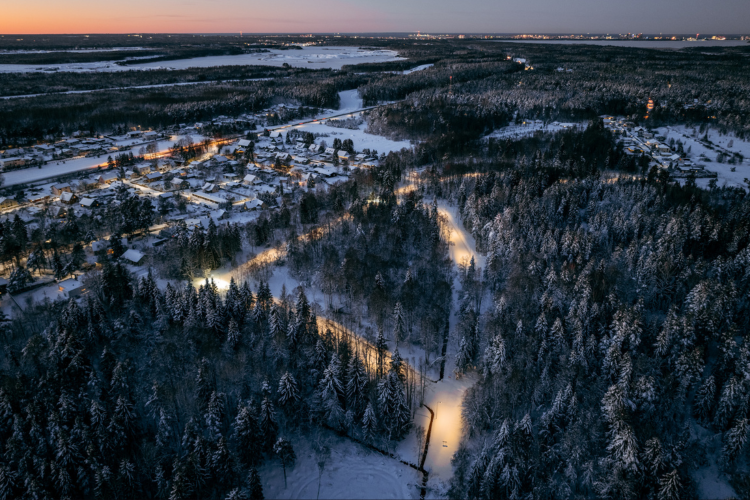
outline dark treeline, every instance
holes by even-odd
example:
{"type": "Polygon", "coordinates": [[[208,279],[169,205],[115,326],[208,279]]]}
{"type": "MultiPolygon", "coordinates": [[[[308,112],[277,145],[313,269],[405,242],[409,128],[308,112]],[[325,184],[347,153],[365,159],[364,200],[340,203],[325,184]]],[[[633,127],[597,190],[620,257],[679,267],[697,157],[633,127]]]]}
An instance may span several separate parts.
{"type": "Polygon", "coordinates": [[[60,64],[83,63],[103,61],[122,61],[128,58],[140,57],[144,58],[149,57],[153,57],[164,54],[163,52],[151,50],[110,50],[106,51],[74,52],[32,52],[10,53],[0,53],[0,64],[60,64]]]}
{"type": "Polygon", "coordinates": [[[226,80],[245,80],[257,78],[281,78],[312,73],[331,73],[327,70],[311,70],[304,68],[289,68],[265,66],[221,66],[215,67],[172,70],[163,69],[135,70],[102,73],[98,72],[56,72],[52,74],[31,72],[25,73],[0,73],[0,95],[4,96],[64,92],[79,90],[89,90],[139,86],[226,80]]]}
{"type": "Polygon", "coordinates": [[[241,113],[256,112],[269,106],[278,99],[314,108],[337,108],[339,104],[338,91],[353,88],[366,80],[365,76],[347,73],[330,76],[328,72],[275,80],[226,82],[201,85],[173,86],[144,89],[116,90],[89,93],[53,95],[5,100],[0,107],[0,121],[5,124],[0,130],[0,144],[15,144],[22,140],[26,143],[80,130],[90,130],[109,133],[117,127],[126,129],[135,126],[159,128],[185,122],[208,120],[222,114],[236,116],[241,113]]]}
{"type": "Polygon", "coordinates": [[[749,395],[745,375],[748,371],[748,257],[750,253],[750,198],[743,189],[730,188],[701,190],[690,179],[683,188],[650,171],[647,177],[598,172],[619,162],[615,146],[595,124],[590,132],[562,134],[549,141],[535,139],[495,146],[472,166],[479,176],[424,177],[426,191],[457,202],[465,225],[488,260],[481,274],[472,265],[463,271],[459,323],[455,334],[457,372],[476,371],[480,378],[465,398],[466,438],[453,460],[455,473],[449,494],[450,498],[517,498],[529,495],[542,498],[687,498],[696,496],[695,471],[715,463],[745,497],[749,395]],[[488,294],[490,303],[481,308],[481,296],[488,294]],[[606,145],[592,150],[597,141],[606,145]]]}

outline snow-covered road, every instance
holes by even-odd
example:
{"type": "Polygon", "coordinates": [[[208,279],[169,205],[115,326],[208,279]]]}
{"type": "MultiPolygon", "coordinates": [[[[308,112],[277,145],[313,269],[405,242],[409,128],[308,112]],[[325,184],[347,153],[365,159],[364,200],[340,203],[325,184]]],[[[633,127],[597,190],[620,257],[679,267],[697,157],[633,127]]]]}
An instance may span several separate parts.
{"type": "MultiPolygon", "coordinates": [[[[462,439],[464,427],[462,419],[463,400],[466,392],[476,381],[474,374],[468,374],[458,379],[454,377],[456,342],[449,342],[446,358],[445,378],[437,383],[427,385],[424,402],[437,414],[433,424],[430,446],[424,468],[430,472],[429,486],[436,488],[435,479],[446,484],[453,474],[451,460],[462,439]]],[[[486,258],[476,251],[476,243],[472,235],[460,224],[457,207],[442,200],[438,205],[438,211],[451,228],[450,248],[449,253],[456,266],[462,263],[466,263],[473,257],[477,267],[484,267],[486,258]]],[[[454,304],[452,310],[456,310],[460,282],[457,276],[454,283],[454,304]]],[[[454,332],[456,317],[451,313],[450,322],[450,331],[454,332]]]]}

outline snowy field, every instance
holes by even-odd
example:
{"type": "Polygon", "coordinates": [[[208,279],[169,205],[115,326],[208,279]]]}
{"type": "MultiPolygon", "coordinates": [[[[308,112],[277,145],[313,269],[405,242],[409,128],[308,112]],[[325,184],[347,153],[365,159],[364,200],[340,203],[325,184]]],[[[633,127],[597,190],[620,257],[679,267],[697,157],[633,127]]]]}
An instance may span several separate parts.
{"type": "Polygon", "coordinates": [[[318,497],[319,472],[315,455],[307,439],[291,439],[298,459],[292,470],[287,471],[287,486],[285,489],[282,467],[275,461],[270,461],[259,470],[263,486],[265,498],[282,499],[310,499],[314,498],[333,499],[402,499],[419,498],[422,476],[419,472],[399,462],[345,439],[337,437],[332,433],[325,434],[330,441],[331,455],[324,469],[320,482],[320,491],[318,497]]]}
{"type": "Polygon", "coordinates": [[[209,67],[233,65],[244,65],[283,66],[286,62],[289,66],[316,69],[339,69],[345,65],[401,60],[395,51],[379,49],[375,50],[365,50],[358,47],[338,47],[316,46],[314,47],[304,47],[300,50],[286,50],[270,49],[269,52],[237,55],[211,56],[170,61],[163,61],[122,66],[110,61],[50,65],[28,64],[0,64],[0,72],[49,72],[54,71],[77,72],[101,72],[124,71],[139,69],[183,69],[195,67],[209,67]]]}
{"type": "Polygon", "coordinates": [[[513,124],[495,130],[484,138],[487,139],[491,138],[500,139],[517,139],[532,135],[537,132],[556,132],[561,130],[586,127],[586,123],[569,123],[553,122],[545,124],[542,120],[529,120],[519,124],[513,124]]]}
{"type": "Polygon", "coordinates": [[[526,43],[558,45],[563,44],[593,45],[600,46],[611,46],[631,48],[679,49],[696,47],[700,48],[717,47],[725,47],[750,46],[747,41],[737,40],[726,40],[722,41],[718,40],[684,41],[634,40],[569,40],[497,40],[497,42],[508,43],[526,43]]]}
{"type": "MultiPolygon", "coordinates": [[[[686,152],[690,149],[688,156],[694,163],[705,165],[705,169],[717,173],[717,186],[747,187],[744,181],[745,177],[750,179],[750,141],[744,141],[731,135],[723,135],[714,129],[710,129],[706,132],[714,150],[708,148],[701,142],[704,135],[695,128],[683,126],[672,126],[657,128],[658,135],[663,136],[668,140],[672,139],[682,141],[686,152]],[[744,161],[740,164],[720,163],[716,161],[719,152],[730,153],[738,153],[743,155],[744,161]]],[[[696,179],[696,185],[707,188],[710,179],[696,179]]]]}
{"type": "Polygon", "coordinates": [[[424,70],[433,66],[435,65],[431,63],[429,64],[421,65],[411,69],[405,70],[400,74],[411,74],[411,73],[424,70]]]}
{"type": "Polygon", "coordinates": [[[339,92],[340,100],[340,106],[338,110],[332,110],[320,116],[320,121],[298,125],[289,125],[275,128],[275,130],[288,130],[295,129],[318,134],[329,134],[322,138],[330,147],[336,137],[342,140],[352,139],[355,150],[360,151],[364,149],[376,150],[380,153],[386,153],[412,147],[408,140],[396,141],[380,136],[366,133],[366,122],[361,124],[357,130],[328,126],[323,118],[336,115],[338,120],[344,120],[361,115],[359,111],[364,107],[356,89],[352,90],[339,92]],[[352,113],[347,115],[343,113],[352,113]]]}

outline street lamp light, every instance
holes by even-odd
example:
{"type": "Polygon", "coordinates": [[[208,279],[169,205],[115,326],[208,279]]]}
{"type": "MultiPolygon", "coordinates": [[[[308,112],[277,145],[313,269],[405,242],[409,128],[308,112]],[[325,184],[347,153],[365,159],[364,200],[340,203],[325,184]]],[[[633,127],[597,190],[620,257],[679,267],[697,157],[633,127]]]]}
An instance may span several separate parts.
{"type": "Polygon", "coordinates": [[[435,415],[435,419],[437,419],[437,414],[439,409],[439,405],[441,402],[442,401],[438,401],[436,410],[435,415]]]}

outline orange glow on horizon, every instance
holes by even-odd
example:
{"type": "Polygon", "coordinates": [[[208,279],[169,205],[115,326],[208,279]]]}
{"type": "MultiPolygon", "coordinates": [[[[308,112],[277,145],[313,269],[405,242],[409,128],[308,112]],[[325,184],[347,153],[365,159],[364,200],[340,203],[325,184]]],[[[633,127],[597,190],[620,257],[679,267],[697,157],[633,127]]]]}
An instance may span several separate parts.
{"type": "Polygon", "coordinates": [[[0,34],[11,35],[68,34],[182,33],[299,33],[340,31],[341,26],[347,26],[347,31],[378,31],[384,29],[388,18],[374,7],[353,4],[344,0],[324,0],[320,3],[312,3],[299,0],[289,0],[283,8],[264,2],[243,2],[239,0],[215,0],[210,3],[163,0],[157,3],[144,0],[132,0],[128,2],[118,2],[83,0],[70,0],[63,2],[48,0],[29,0],[25,2],[7,2],[0,17],[0,34]]]}

